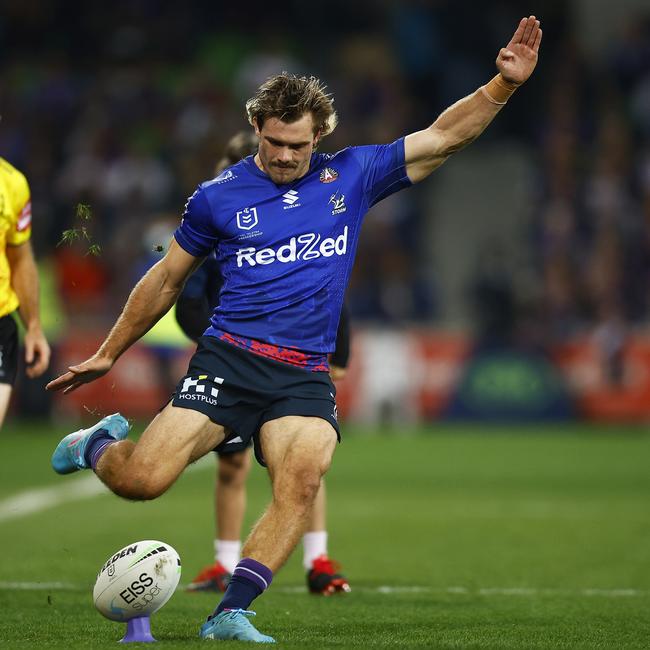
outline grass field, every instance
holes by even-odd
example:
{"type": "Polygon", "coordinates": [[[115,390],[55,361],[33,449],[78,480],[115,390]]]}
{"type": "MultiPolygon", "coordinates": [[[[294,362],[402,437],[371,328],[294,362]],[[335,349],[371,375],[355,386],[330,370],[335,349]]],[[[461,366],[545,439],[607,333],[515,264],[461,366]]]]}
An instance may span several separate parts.
{"type": "MultiPolygon", "coordinates": [[[[342,562],[354,592],[328,600],[306,594],[299,552],[277,576],[270,591],[254,603],[257,628],[276,637],[281,648],[353,648],[376,647],[427,648],[648,648],[650,639],[650,436],[640,429],[568,427],[508,429],[443,426],[375,436],[349,426],[328,478],[331,554],[342,562]]],[[[187,472],[170,492],[156,502],[132,505],[104,492],[92,492],[94,477],[88,472],[61,478],[49,470],[49,454],[64,431],[37,426],[8,427],[0,436],[2,467],[0,474],[0,648],[114,648],[125,626],[104,620],[93,608],[91,593],[96,573],[110,553],[137,539],[161,539],[175,546],[184,561],[182,583],[212,559],[212,459],[206,459],[187,472]]],[[[178,592],[152,620],[153,631],[163,648],[206,647],[196,636],[200,624],[216,603],[213,596],[178,592]]],[[[257,466],[251,476],[249,522],[259,513],[269,493],[265,475],[257,466]]],[[[236,641],[219,647],[242,647],[236,641]]]]}

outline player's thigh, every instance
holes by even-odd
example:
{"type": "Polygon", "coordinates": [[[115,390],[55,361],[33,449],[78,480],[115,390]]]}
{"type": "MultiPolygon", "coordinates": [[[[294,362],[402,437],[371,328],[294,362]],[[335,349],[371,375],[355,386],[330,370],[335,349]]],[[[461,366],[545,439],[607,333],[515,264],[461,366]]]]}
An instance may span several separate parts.
{"type": "Polygon", "coordinates": [[[211,451],[222,442],[225,436],[225,430],[223,426],[214,422],[206,415],[200,412],[168,404],[148,426],[137,443],[129,461],[137,466],[148,466],[153,465],[181,471],[186,466],[211,451]]]}
{"type": "Polygon", "coordinates": [[[320,417],[290,416],[285,416],[264,423],[261,427],[259,437],[264,459],[269,469],[272,481],[276,473],[287,470],[299,471],[303,469],[309,471],[314,470],[323,475],[329,467],[338,439],[336,430],[330,423],[320,417]]]}
{"type": "Polygon", "coordinates": [[[0,428],[3,425],[9,405],[10,400],[12,391],[12,387],[10,384],[2,383],[0,385],[0,428]]]}

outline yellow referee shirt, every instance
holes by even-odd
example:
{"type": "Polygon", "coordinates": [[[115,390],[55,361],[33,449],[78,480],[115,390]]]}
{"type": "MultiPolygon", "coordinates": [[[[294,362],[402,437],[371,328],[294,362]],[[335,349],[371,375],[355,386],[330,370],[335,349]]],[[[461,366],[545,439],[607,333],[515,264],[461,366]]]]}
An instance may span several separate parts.
{"type": "Polygon", "coordinates": [[[6,246],[11,245],[20,245],[29,240],[31,233],[31,204],[29,187],[25,176],[5,160],[0,157],[0,318],[12,312],[18,307],[19,301],[10,283],[11,271],[6,255],[6,246]]]}

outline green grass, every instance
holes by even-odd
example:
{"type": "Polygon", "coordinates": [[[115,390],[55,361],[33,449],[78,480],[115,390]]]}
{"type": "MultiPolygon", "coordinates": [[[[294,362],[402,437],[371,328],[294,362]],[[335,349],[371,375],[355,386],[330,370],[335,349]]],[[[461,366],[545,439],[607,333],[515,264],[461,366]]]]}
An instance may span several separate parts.
{"type": "MultiPolygon", "coordinates": [[[[342,562],[354,592],[346,596],[328,599],[306,595],[299,551],[277,577],[270,591],[254,603],[259,630],[277,637],[282,648],[617,648],[647,648],[650,635],[650,436],[640,429],[569,427],[482,428],[443,426],[372,436],[367,431],[345,427],[348,436],[338,450],[328,478],[330,553],[342,562]]],[[[0,522],[0,648],[114,648],[125,627],[103,619],[93,608],[91,593],[95,575],[106,557],[129,542],[146,538],[163,539],[176,547],[183,560],[183,583],[211,559],[213,463],[210,459],[184,475],[169,493],[153,503],[131,504],[107,494],[0,522]],[[59,587],[25,590],[10,583],[66,583],[59,587]]],[[[28,489],[74,485],[78,477],[56,477],[49,468],[49,455],[64,430],[25,425],[1,431],[0,516],[8,498],[28,489]]],[[[162,648],[206,647],[196,636],[199,625],[217,601],[210,595],[185,593],[181,588],[151,623],[162,648]]],[[[266,475],[256,466],[250,479],[248,524],[259,514],[269,495],[266,475]]],[[[236,643],[221,643],[219,647],[242,647],[236,643]]]]}

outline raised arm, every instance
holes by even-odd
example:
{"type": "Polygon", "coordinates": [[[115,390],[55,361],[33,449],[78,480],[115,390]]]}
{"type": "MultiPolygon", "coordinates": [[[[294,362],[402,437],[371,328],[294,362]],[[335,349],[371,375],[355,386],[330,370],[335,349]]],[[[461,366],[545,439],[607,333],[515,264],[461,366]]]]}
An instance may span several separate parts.
{"type": "Polygon", "coordinates": [[[187,278],[203,260],[188,254],[173,238],[168,251],[163,258],[148,271],[133,289],[121,314],[100,348],[91,358],[76,366],[69,367],[68,371],[47,385],[48,390],[63,390],[67,393],[107,373],[120,355],[142,336],[172,307],[187,278]]]}
{"type": "Polygon", "coordinates": [[[442,164],[447,158],[477,138],[490,123],[516,89],[530,77],[536,65],[542,36],[539,20],[534,16],[522,19],[509,43],[499,53],[495,63],[499,72],[490,82],[446,109],[427,129],[408,135],[405,140],[405,158],[407,174],[412,182],[419,182],[442,164]]]}

